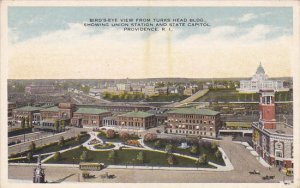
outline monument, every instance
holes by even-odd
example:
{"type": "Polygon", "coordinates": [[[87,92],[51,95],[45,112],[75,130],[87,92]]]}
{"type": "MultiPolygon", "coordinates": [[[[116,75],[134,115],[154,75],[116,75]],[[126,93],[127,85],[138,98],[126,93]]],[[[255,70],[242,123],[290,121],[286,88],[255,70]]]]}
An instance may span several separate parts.
{"type": "Polygon", "coordinates": [[[37,164],[38,164],[37,168],[34,168],[33,177],[33,183],[46,183],[45,178],[45,174],[44,170],[46,169],[42,168],[41,163],[41,155],[38,156],[37,164]]]}

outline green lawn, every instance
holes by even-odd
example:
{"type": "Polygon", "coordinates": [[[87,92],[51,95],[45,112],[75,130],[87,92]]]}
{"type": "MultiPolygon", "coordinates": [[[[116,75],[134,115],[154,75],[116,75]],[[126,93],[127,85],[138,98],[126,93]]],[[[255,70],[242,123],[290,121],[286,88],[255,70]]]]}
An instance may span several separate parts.
{"type": "MultiPolygon", "coordinates": [[[[175,147],[173,148],[173,152],[175,153],[179,153],[185,155],[191,156],[193,157],[197,157],[197,158],[203,154],[207,154],[208,156],[208,161],[212,162],[216,164],[223,165],[223,166],[225,165],[224,161],[222,157],[217,158],[215,155],[215,150],[213,150],[210,148],[202,146],[199,146],[199,152],[196,154],[192,154],[190,151],[191,148],[183,149],[178,147],[180,145],[178,144],[172,144],[177,147],[175,147]]],[[[155,142],[145,142],[146,145],[154,149],[162,150],[163,151],[165,150],[165,146],[171,142],[164,140],[162,138],[160,147],[155,147],[155,142]]]]}
{"type": "Polygon", "coordinates": [[[52,145],[51,146],[42,148],[42,149],[35,152],[34,151],[34,155],[39,154],[53,152],[58,151],[72,147],[77,146],[87,141],[90,137],[90,135],[88,134],[82,136],[80,141],[76,141],[75,139],[70,140],[65,142],[64,146],[59,146],[57,143],[52,145]]]}
{"type": "MultiPolygon", "coordinates": [[[[114,162],[108,158],[109,152],[111,151],[91,151],[84,148],[79,148],[62,153],[62,160],[56,161],[52,158],[45,163],[73,164],[73,157],[75,157],[74,162],[77,165],[80,161],[80,156],[84,150],[87,151],[88,157],[87,162],[99,162],[104,163],[107,165],[113,164],[118,165],[137,165],[142,166],[140,165],[153,166],[169,166],[167,162],[167,154],[159,152],[144,150],[145,159],[145,163],[141,163],[136,160],[138,154],[141,150],[128,149],[116,150],[117,156],[116,161],[114,162]]],[[[195,160],[183,157],[175,156],[175,162],[174,166],[181,167],[196,167],[195,160]]],[[[207,165],[199,165],[198,167],[214,168],[213,166],[207,165]]]]}
{"type": "MultiPolygon", "coordinates": [[[[14,163],[37,163],[37,157],[33,157],[33,159],[31,160],[26,159],[28,158],[18,159],[17,158],[15,159],[10,160],[7,162],[14,163]]],[[[46,156],[41,156],[41,160],[42,160],[49,156],[50,155],[44,155],[46,156]]]]}
{"type": "Polygon", "coordinates": [[[239,93],[239,92],[235,90],[231,90],[225,89],[224,90],[220,89],[221,90],[210,90],[207,94],[200,98],[195,101],[206,102],[247,102],[258,102],[259,100],[259,94],[257,93],[239,93]]]}

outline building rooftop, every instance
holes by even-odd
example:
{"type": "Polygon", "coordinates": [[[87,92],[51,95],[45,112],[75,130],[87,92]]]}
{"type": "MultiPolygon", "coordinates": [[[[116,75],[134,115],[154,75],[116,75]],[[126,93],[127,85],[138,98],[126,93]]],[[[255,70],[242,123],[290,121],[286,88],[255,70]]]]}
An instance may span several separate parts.
{"type": "Polygon", "coordinates": [[[43,109],[40,111],[45,111],[58,112],[59,110],[60,109],[56,106],[54,106],[49,108],[43,109]]]}
{"type": "MultiPolygon", "coordinates": [[[[286,123],[282,122],[276,122],[276,129],[263,129],[264,131],[269,133],[270,134],[277,134],[282,135],[293,136],[293,127],[290,125],[286,123]]],[[[259,125],[259,122],[253,122],[253,124],[251,124],[260,129],[261,129],[259,125]]]]}
{"type": "Polygon", "coordinates": [[[77,111],[73,112],[75,113],[88,114],[98,114],[110,112],[108,111],[103,109],[95,108],[81,108],[83,107],[79,108],[78,107],[77,111]]]}
{"type": "Polygon", "coordinates": [[[27,111],[31,112],[34,111],[38,111],[44,108],[39,107],[29,106],[22,106],[24,107],[17,108],[14,110],[21,111],[27,111]]]}
{"type": "Polygon", "coordinates": [[[149,117],[154,115],[152,114],[147,112],[139,111],[131,111],[133,112],[129,112],[125,114],[120,115],[118,116],[129,117],[133,117],[144,118],[149,117]]]}
{"type": "Polygon", "coordinates": [[[215,111],[208,109],[204,109],[188,108],[181,108],[167,112],[169,114],[187,114],[204,115],[208,115],[210,116],[219,114],[220,112],[215,111]]]}
{"type": "Polygon", "coordinates": [[[285,123],[281,122],[276,122],[276,129],[268,129],[266,130],[272,133],[279,134],[283,134],[292,135],[293,133],[293,127],[285,123]]]}

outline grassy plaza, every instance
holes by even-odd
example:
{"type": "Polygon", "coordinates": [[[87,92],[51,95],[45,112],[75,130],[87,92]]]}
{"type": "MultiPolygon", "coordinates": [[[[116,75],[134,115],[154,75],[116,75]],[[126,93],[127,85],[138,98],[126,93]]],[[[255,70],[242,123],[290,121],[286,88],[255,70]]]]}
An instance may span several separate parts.
{"type": "Polygon", "coordinates": [[[163,166],[186,167],[194,167],[209,168],[213,168],[213,166],[207,164],[201,165],[196,165],[195,160],[188,158],[174,155],[174,165],[169,165],[167,161],[168,154],[161,152],[152,151],[148,150],[130,149],[115,150],[114,158],[111,157],[110,151],[90,151],[83,147],[81,147],[62,153],[60,160],[55,160],[52,158],[45,162],[47,163],[66,164],[77,164],[83,161],[81,157],[82,153],[85,151],[87,155],[85,162],[95,162],[104,163],[107,165],[125,165],[148,166],[163,166]],[[143,152],[143,161],[138,160],[138,156],[140,152],[143,152]]]}

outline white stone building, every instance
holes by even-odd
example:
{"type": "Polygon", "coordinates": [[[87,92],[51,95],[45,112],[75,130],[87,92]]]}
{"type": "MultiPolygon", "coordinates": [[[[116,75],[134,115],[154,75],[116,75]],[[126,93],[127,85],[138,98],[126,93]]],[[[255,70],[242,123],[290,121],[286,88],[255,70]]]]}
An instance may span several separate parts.
{"type": "Polygon", "coordinates": [[[286,91],[290,90],[288,88],[284,88],[282,80],[269,80],[269,78],[267,74],[265,72],[264,68],[263,68],[261,63],[260,63],[257,69],[255,75],[250,79],[252,80],[241,80],[240,83],[240,88],[237,90],[240,92],[259,92],[260,89],[271,89],[275,91],[286,91]]]}

